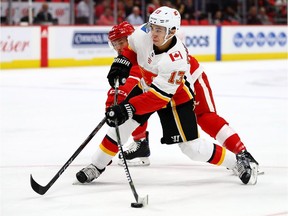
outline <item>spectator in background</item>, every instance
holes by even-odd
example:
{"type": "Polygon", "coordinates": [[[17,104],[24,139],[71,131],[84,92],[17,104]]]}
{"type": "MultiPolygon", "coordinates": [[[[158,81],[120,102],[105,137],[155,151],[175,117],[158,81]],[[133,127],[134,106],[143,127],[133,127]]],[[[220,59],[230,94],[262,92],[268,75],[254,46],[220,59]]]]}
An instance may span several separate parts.
{"type": "Polygon", "coordinates": [[[257,10],[256,6],[251,6],[248,13],[247,20],[247,24],[250,25],[261,25],[262,23],[260,19],[258,18],[257,14],[257,10]]]}
{"type": "Polygon", "coordinates": [[[283,4],[283,6],[287,4],[287,0],[276,0],[275,2],[275,6],[282,6],[283,4]]]}
{"type": "Polygon", "coordinates": [[[266,13],[266,9],[264,7],[260,7],[259,11],[258,16],[257,16],[259,20],[260,20],[263,25],[268,25],[272,24],[270,20],[269,19],[269,18],[266,13]]]}
{"type": "Polygon", "coordinates": [[[117,24],[122,23],[124,21],[125,21],[126,16],[125,11],[125,4],[122,0],[118,0],[117,7],[117,24]]]}
{"type": "Polygon", "coordinates": [[[133,0],[126,0],[125,3],[125,13],[127,16],[132,13],[134,5],[134,4],[133,0]]]}
{"type": "Polygon", "coordinates": [[[236,23],[235,22],[239,23],[241,22],[241,18],[240,17],[231,6],[227,6],[225,10],[225,14],[224,17],[225,17],[224,19],[229,22],[234,23],[232,22],[236,23]]]}
{"type": "Polygon", "coordinates": [[[75,24],[89,24],[89,18],[90,14],[89,3],[90,0],[81,0],[77,5],[77,10],[75,24]]]}
{"type": "Polygon", "coordinates": [[[159,0],[152,0],[152,2],[147,5],[146,14],[146,20],[148,20],[148,18],[150,15],[151,13],[152,15],[153,11],[160,7],[160,3],[159,0]]]}
{"type": "Polygon", "coordinates": [[[97,22],[98,25],[113,25],[114,23],[114,18],[113,13],[110,7],[105,7],[104,13],[102,14],[97,22]]]}
{"type": "MultiPolygon", "coordinates": [[[[20,23],[29,23],[29,10],[28,8],[23,11],[24,16],[22,18],[21,16],[20,23]]],[[[32,24],[37,23],[37,21],[35,15],[35,10],[33,7],[31,11],[32,12],[31,16],[32,20],[31,19],[32,23],[32,24]]]]}
{"type": "Polygon", "coordinates": [[[47,3],[43,3],[41,8],[37,15],[36,14],[35,23],[39,24],[47,22],[52,23],[54,21],[52,16],[50,12],[49,11],[49,7],[47,3]]]}
{"type": "Polygon", "coordinates": [[[182,0],[176,0],[175,5],[175,10],[176,8],[179,12],[182,18],[184,19],[185,5],[182,0]]]}
{"type": "Polygon", "coordinates": [[[134,6],[133,9],[132,13],[125,19],[132,25],[140,25],[144,23],[143,19],[140,15],[140,8],[138,6],[134,6]]]}
{"type": "Polygon", "coordinates": [[[167,1],[164,1],[162,5],[165,6],[172,8],[175,8],[175,4],[174,6],[170,0],[165,0],[167,1]]]}
{"type": "MultiPolygon", "coordinates": [[[[134,0],[134,5],[132,6],[138,6],[140,9],[142,7],[142,3],[141,5],[142,0],[134,0]]],[[[132,9],[133,11],[133,8],[132,9]]]]}
{"type": "Polygon", "coordinates": [[[221,25],[224,20],[223,14],[221,10],[217,10],[215,13],[213,20],[212,24],[213,23],[215,25],[221,25]]]}
{"type": "Polygon", "coordinates": [[[108,1],[106,1],[100,0],[102,1],[96,1],[96,3],[94,9],[95,18],[96,20],[100,18],[100,15],[104,13],[105,7],[109,6],[108,5],[108,1]]]}
{"type": "Polygon", "coordinates": [[[278,23],[281,24],[286,24],[287,26],[287,3],[283,5],[282,5],[279,10],[279,19],[278,23]]]}
{"type": "Polygon", "coordinates": [[[120,9],[118,9],[117,17],[118,15],[117,20],[117,24],[121,23],[125,21],[125,11],[120,9]]]}
{"type": "Polygon", "coordinates": [[[191,20],[193,17],[193,13],[195,12],[195,8],[193,2],[193,0],[187,0],[185,4],[184,15],[183,14],[184,19],[191,20]]]}

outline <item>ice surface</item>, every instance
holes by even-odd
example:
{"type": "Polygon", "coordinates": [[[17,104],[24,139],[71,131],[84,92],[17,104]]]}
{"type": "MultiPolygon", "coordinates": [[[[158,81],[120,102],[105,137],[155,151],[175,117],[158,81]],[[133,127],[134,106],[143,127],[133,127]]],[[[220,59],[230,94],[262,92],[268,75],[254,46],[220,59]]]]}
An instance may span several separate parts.
{"type": "MultiPolygon", "coordinates": [[[[75,173],[90,162],[92,154],[108,129],[105,125],[55,183],[45,195],[40,196],[31,189],[29,179],[31,173],[39,184],[46,185],[104,117],[104,105],[108,84],[106,78],[108,67],[53,68],[47,69],[5,70],[0,72],[0,123],[1,127],[0,148],[0,216],[76,216],[83,215],[108,216],[113,215],[124,216],[168,216],[181,215],[209,216],[213,215],[230,216],[278,216],[288,215],[288,112],[287,82],[288,66],[287,61],[282,60],[266,61],[216,62],[203,62],[213,90],[218,111],[240,135],[247,148],[259,162],[265,174],[258,177],[258,182],[256,186],[242,185],[239,179],[225,168],[194,162],[185,157],[176,145],[168,146],[160,144],[161,130],[158,118],[155,114],[149,121],[151,156],[151,166],[142,168],[129,168],[136,188],[140,196],[149,195],[149,204],[146,208],[134,209],[130,207],[130,203],[135,201],[127,181],[123,168],[116,165],[116,161],[108,168],[98,180],[89,185],[74,185],[75,173]]],[[[201,132],[201,136],[211,140],[207,135],[201,132]]]]}

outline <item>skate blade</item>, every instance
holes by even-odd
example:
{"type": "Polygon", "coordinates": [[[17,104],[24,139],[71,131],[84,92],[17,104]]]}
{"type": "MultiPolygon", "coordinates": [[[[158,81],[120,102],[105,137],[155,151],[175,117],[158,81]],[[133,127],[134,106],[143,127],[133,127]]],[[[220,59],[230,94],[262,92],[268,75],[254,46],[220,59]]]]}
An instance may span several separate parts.
{"type": "Polygon", "coordinates": [[[258,165],[258,172],[257,172],[259,177],[259,175],[264,175],[265,173],[263,170],[262,171],[258,165]]]}
{"type": "MultiPolygon", "coordinates": [[[[260,170],[259,166],[258,168],[257,175],[260,176],[258,175],[263,175],[266,173],[262,170],[260,170]]],[[[237,171],[233,169],[232,171],[233,175],[238,176],[238,175],[237,171]]],[[[229,168],[228,170],[230,170],[229,168]]]]}
{"type": "Polygon", "coordinates": [[[248,183],[250,185],[255,185],[257,183],[258,171],[258,165],[255,163],[250,163],[251,171],[251,175],[250,179],[248,183]]]}

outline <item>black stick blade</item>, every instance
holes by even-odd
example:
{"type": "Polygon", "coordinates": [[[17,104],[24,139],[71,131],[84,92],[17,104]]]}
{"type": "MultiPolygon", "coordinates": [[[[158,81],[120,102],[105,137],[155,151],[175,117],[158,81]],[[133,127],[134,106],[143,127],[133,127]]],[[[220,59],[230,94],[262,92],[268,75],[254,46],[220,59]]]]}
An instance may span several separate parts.
{"type": "Polygon", "coordinates": [[[37,193],[41,195],[44,195],[48,189],[47,187],[44,187],[40,185],[33,179],[32,174],[30,174],[30,183],[33,190],[37,193]]]}

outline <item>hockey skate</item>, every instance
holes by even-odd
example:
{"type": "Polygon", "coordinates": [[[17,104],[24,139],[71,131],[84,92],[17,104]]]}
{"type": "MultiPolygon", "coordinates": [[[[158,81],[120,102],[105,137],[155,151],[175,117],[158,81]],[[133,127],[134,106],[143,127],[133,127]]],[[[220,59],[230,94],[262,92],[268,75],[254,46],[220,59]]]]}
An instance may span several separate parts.
{"type": "Polygon", "coordinates": [[[259,164],[250,153],[246,150],[243,151],[243,152],[246,158],[247,158],[251,161],[249,162],[252,162],[258,165],[259,167],[259,164]]]}
{"type": "Polygon", "coordinates": [[[244,151],[236,155],[237,162],[235,167],[233,170],[233,171],[241,180],[244,184],[251,184],[253,185],[257,183],[258,167],[258,165],[254,162],[251,161],[249,157],[248,159],[246,152],[248,151],[244,151]]]}
{"type": "Polygon", "coordinates": [[[251,163],[255,163],[257,167],[257,174],[259,175],[263,175],[264,173],[264,171],[259,168],[259,164],[250,153],[246,150],[244,152],[245,156],[249,159],[251,163]]]}
{"type": "MultiPolygon", "coordinates": [[[[135,141],[130,144],[124,152],[124,156],[126,160],[127,165],[130,166],[149,166],[150,164],[149,155],[150,157],[150,150],[149,146],[148,131],[146,134],[146,139],[138,141],[135,141]]],[[[124,166],[123,161],[121,157],[121,153],[120,152],[119,157],[118,165],[123,166],[124,166]]]]}
{"type": "Polygon", "coordinates": [[[93,181],[94,179],[98,178],[105,169],[99,170],[95,165],[91,164],[89,165],[78,172],[76,175],[77,180],[81,183],[89,183],[93,181]]]}
{"type": "MultiPolygon", "coordinates": [[[[259,165],[259,164],[250,153],[246,150],[243,151],[243,152],[246,158],[249,159],[250,163],[253,163],[255,167],[256,165],[257,167],[257,175],[263,175],[264,173],[264,171],[260,170],[259,165]]],[[[236,170],[234,169],[232,169],[232,170],[234,174],[234,175],[238,176],[238,174],[236,170]]]]}

